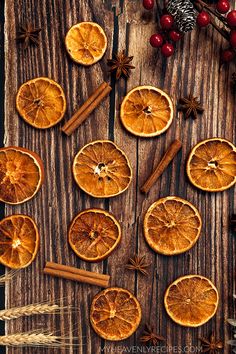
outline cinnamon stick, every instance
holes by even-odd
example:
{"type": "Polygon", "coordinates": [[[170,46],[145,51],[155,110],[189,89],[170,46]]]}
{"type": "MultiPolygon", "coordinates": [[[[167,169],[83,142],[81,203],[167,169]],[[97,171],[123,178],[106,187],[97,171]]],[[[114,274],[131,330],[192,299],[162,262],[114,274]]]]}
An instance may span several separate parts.
{"type": "Polygon", "coordinates": [[[78,126],[82,124],[84,121],[100,103],[110,92],[113,89],[105,82],[103,82],[93,93],[84,103],[74,114],[70,119],[61,129],[67,136],[70,136],[78,126]]]}
{"type": "Polygon", "coordinates": [[[182,142],[178,140],[174,140],[167,150],[159,163],[150,176],[144,184],[140,189],[143,193],[148,193],[150,189],[161,175],[176,155],[182,146],[182,142]]]}
{"type": "Polygon", "coordinates": [[[43,271],[45,275],[46,274],[53,276],[71,280],[90,284],[100,286],[105,288],[109,286],[110,277],[109,275],[92,272],[81,269],[52,262],[47,262],[45,267],[43,271]]]}

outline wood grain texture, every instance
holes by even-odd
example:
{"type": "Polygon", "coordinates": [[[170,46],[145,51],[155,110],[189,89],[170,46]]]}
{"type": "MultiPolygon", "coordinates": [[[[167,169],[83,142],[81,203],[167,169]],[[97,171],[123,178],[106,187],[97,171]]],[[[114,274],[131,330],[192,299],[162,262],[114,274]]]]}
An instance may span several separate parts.
{"type": "Polygon", "coordinates": [[[140,345],[138,339],[145,322],[150,322],[159,333],[166,337],[169,346],[198,346],[198,336],[207,336],[213,331],[226,341],[231,333],[224,320],[235,315],[235,305],[231,296],[235,291],[235,240],[229,232],[229,216],[235,209],[235,188],[216,194],[204,193],[192,187],[185,174],[185,162],[190,149],[202,139],[218,136],[226,138],[235,143],[235,98],[230,89],[230,81],[233,65],[229,69],[218,66],[220,48],[225,46],[224,40],[211,28],[200,30],[196,29],[178,44],[176,54],[166,62],[157,51],[150,47],[148,41],[151,34],[156,31],[155,14],[144,12],[140,1],[134,0],[79,0],[6,0],[5,5],[5,146],[16,145],[28,148],[38,153],[43,159],[46,172],[46,179],[43,187],[34,199],[19,206],[5,206],[6,215],[17,213],[27,214],[34,218],[40,230],[41,237],[39,254],[31,266],[21,272],[6,289],[6,308],[40,301],[60,299],[60,303],[76,306],[77,310],[61,317],[55,316],[27,318],[6,323],[6,333],[12,333],[41,328],[55,330],[60,333],[78,337],[78,348],[69,350],[25,349],[8,349],[8,354],[65,353],[94,354],[115,352],[120,353],[127,352],[122,346],[140,345]],[[92,330],[89,323],[89,309],[93,297],[100,288],[49,277],[42,273],[45,262],[49,260],[89,270],[111,274],[111,284],[126,288],[135,294],[141,303],[143,313],[142,324],[135,335],[122,343],[110,343],[100,339],[92,330]],[[192,91],[200,97],[205,109],[203,116],[194,121],[190,119],[185,121],[180,113],[175,112],[174,122],[165,135],[151,139],[141,139],[128,134],[121,125],[119,118],[119,106],[126,92],[139,84],[150,84],[166,90],[176,103],[178,98],[192,91]],[[199,240],[193,249],[182,255],[171,257],[160,256],[151,251],[144,240],[142,229],[144,213],[156,199],[169,195],[177,195],[187,199],[198,207],[203,219],[203,229],[199,240]],[[83,145],[93,140],[108,138],[115,141],[127,154],[132,165],[134,178],[130,187],[125,193],[109,200],[97,200],[84,194],[73,181],[71,170],[73,157],[83,145]],[[186,329],[174,324],[166,315],[163,305],[163,294],[168,285],[178,277],[190,273],[200,274],[209,277],[216,285],[220,294],[220,305],[216,315],[210,322],[198,329],[186,329]],[[88,264],[76,257],[67,242],[67,229],[72,218],[81,210],[90,207],[99,207],[111,211],[122,224],[123,236],[120,246],[107,260],[97,264],[88,264]],[[15,108],[15,95],[19,86],[27,80],[38,76],[48,76],[58,82],[64,88],[68,104],[65,120],[50,130],[40,131],[28,126],[18,115],[15,108]],[[126,48],[129,55],[134,55],[133,63],[136,67],[128,81],[111,82],[113,92],[70,138],[61,133],[60,128],[76,109],[94,90],[104,80],[108,80],[106,60],[113,53],[126,48]],[[97,64],[87,69],[72,62],[67,55],[64,46],[64,37],[70,26],[84,20],[96,21],[103,27],[108,37],[108,47],[105,57],[97,64]],[[183,148],[146,197],[139,190],[173,139],[180,139],[183,143],[183,148]],[[20,24],[29,21],[42,28],[41,38],[42,42],[39,48],[30,47],[26,52],[15,42],[16,32],[20,24]],[[144,254],[151,264],[150,276],[146,278],[124,269],[124,265],[134,253],[144,254]]]}

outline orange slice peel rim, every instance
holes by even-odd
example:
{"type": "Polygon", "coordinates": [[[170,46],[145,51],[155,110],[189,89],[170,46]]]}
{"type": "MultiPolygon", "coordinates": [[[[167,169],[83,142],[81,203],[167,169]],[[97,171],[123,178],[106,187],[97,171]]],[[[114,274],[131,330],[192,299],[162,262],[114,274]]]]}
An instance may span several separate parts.
{"type": "Polygon", "coordinates": [[[176,323],[184,327],[193,327],[195,328],[203,325],[206,323],[215,315],[218,308],[219,300],[219,296],[218,291],[215,285],[206,277],[200,275],[194,274],[190,275],[188,275],[182,276],[178,278],[173,282],[169,285],[164,295],[164,305],[167,313],[172,320],[176,323]],[[176,286],[183,281],[193,279],[193,278],[201,280],[207,282],[210,287],[210,290],[212,290],[216,296],[216,300],[213,305],[214,307],[214,311],[208,316],[204,316],[206,317],[197,323],[181,320],[175,316],[174,317],[173,311],[170,311],[168,301],[169,294],[172,287],[176,286]]]}
{"type": "MultiPolygon", "coordinates": [[[[94,297],[91,305],[90,314],[90,321],[92,326],[94,330],[98,335],[104,339],[112,341],[118,341],[126,339],[133,335],[137,329],[141,321],[142,312],[140,304],[136,297],[132,293],[126,289],[118,287],[112,287],[104,290],[100,292],[94,297]],[[114,332],[110,335],[109,335],[108,331],[103,330],[103,331],[98,328],[97,323],[94,318],[96,310],[98,312],[96,307],[96,303],[102,296],[106,296],[109,292],[123,293],[127,295],[129,299],[126,299],[126,303],[131,300],[135,305],[135,309],[137,312],[135,324],[132,324],[133,319],[130,321],[125,320],[119,316],[119,321],[123,320],[129,324],[131,328],[127,334],[123,335],[118,335],[120,334],[115,335],[114,332]]],[[[108,321],[109,322],[116,317],[116,309],[115,306],[109,306],[110,311],[100,309],[100,312],[105,314],[107,317],[110,312],[109,316],[108,321]]],[[[128,313],[127,308],[126,309],[117,311],[121,313],[124,312],[128,313]]],[[[131,309],[134,310],[134,308],[131,309]]]]}
{"type": "MultiPolygon", "coordinates": [[[[72,26],[68,31],[65,38],[65,43],[66,49],[68,53],[72,60],[81,65],[85,66],[89,66],[94,64],[101,60],[105,53],[107,48],[107,37],[103,28],[98,24],[94,22],[90,21],[83,21],[85,22],[80,22],[72,26]],[[88,30],[84,31],[91,34],[93,30],[97,31],[97,35],[99,33],[102,38],[102,44],[101,39],[96,41],[89,41],[92,43],[86,43],[86,39],[81,35],[81,29],[86,26],[91,27],[89,31],[88,30]],[[77,52],[79,51],[78,46],[79,44],[81,47],[81,41],[84,42],[80,50],[83,50],[89,52],[89,55],[92,57],[90,61],[86,61],[86,59],[78,58],[77,52]],[[75,38],[73,38],[74,31],[79,31],[81,39],[80,42],[76,42],[75,38]],[[73,41],[75,47],[77,44],[77,49],[72,50],[73,46],[71,45],[73,41]],[[96,56],[94,54],[96,51],[100,51],[100,54],[96,56]],[[100,44],[102,48],[95,47],[100,44]]],[[[94,35],[93,38],[94,40],[94,35]]]]}
{"type": "MultiPolygon", "coordinates": [[[[28,220],[33,228],[35,233],[35,245],[34,250],[31,257],[28,262],[20,266],[18,266],[14,265],[14,262],[10,262],[3,259],[3,255],[0,256],[0,263],[12,269],[22,269],[28,267],[34,260],[35,259],[38,252],[39,246],[39,240],[40,238],[38,228],[36,224],[32,218],[30,216],[22,214],[15,214],[8,216],[0,220],[0,235],[6,233],[9,235],[10,231],[4,229],[4,233],[2,229],[4,224],[5,223],[10,220],[11,221],[17,219],[21,219],[28,220]]],[[[26,242],[24,236],[22,240],[21,238],[21,234],[20,233],[18,238],[16,234],[14,231],[13,238],[17,238],[15,240],[15,246],[11,246],[12,251],[11,252],[12,255],[13,251],[17,252],[17,248],[24,244],[23,248],[25,252],[29,252],[30,254],[29,247],[30,247],[29,242],[26,242]]],[[[0,250],[1,248],[1,237],[0,239],[0,250]]],[[[20,253],[22,257],[22,250],[18,252],[20,253]]],[[[26,235],[29,235],[28,231],[26,235]]],[[[3,242],[4,244],[7,242],[3,242]]]]}
{"type": "MultiPolygon", "coordinates": [[[[232,151],[235,155],[235,160],[234,164],[236,165],[236,148],[233,143],[226,139],[217,137],[215,138],[211,138],[203,140],[196,144],[192,149],[188,157],[186,167],[186,171],[189,179],[192,184],[196,187],[204,191],[209,192],[220,192],[228,189],[232,187],[236,182],[236,173],[235,175],[231,182],[227,184],[224,186],[214,188],[210,187],[204,186],[196,182],[195,179],[191,173],[192,167],[191,169],[191,164],[193,164],[193,158],[196,157],[196,150],[202,147],[202,145],[206,145],[209,143],[213,142],[224,143],[228,145],[228,146],[232,148],[231,153],[232,151]]],[[[217,160],[212,158],[212,162],[210,158],[208,162],[206,159],[204,163],[205,165],[204,169],[201,167],[202,170],[209,171],[211,166],[207,169],[207,163],[208,165],[212,164],[211,168],[214,169],[214,173],[217,177],[217,169],[221,170],[220,172],[222,177],[223,172],[224,173],[225,173],[223,168],[219,166],[220,164],[217,160]]],[[[227,168],[228,166],[224,163],[227,168]]]]}
{"type": "MultiPolygon", "coordinates": [[[[119,223],[113,215],[105,210],[96,208],[90,208],[82,211],[77,215],[73,219],[69,228],[68,235],[68,241],[72,249],[78,257],[79,257],[85,261],[92,262],[98,262],[103,260],[110,256],[117,247],[119,244],[121,240],[121,227],[119,223]],[[111,220],[113,224],[117,229],[118,234],[116,240],[112,246],[111,246],[107,252],[100,256],[94,257],[87,257],[78,250],[77,249],[75,245],[72,241],[72,233],[75,232],[73,229],[76,223],[80,217],[89,213],[92,214],[100,214],[111,220]]],[[[96,219],[96,224],[94,220],[95,228],[95,230],[90,229],[90,233],[92,233],[92,243],[95,243],[95,247],[98,242],[100,241],[97,242],[98,238],[102,235],[98,234],[104,230],[98,231],[97,230],[101,224],[98,225],[96,219]]],[[[90,226],[87,221],[86,223],[86,227],[90,226]]],[[[92,244],[91,244],[87,247],[91,248],[92,244]]],[[[101,240],[102,243],[106,241],[101,240]]]]}
{"type": "MultiPolygon", "coordinates": [[[[114,197],[126,191],[130,185],[130,184],[132,180],[132,169],[128,158],[122,149],[121,149],[113,142],[109,140],[97,140],[89,143],[82,147],[75,156],[73,161],[72,168],[73,175],[76,183],[83,191],[93,197],[98,198],[107,198],[114,197]],[[107,195],[104,193],[99,194],[89,190],[85,188],[78,179],[77,177],[78,173],[76,173],[76,165],[78,164],[78,160],[79,158],[84,152],[88,148],[93,147],[98,144],[106,144],[111,145],[114,147],[113,151],[115,150],[122,156],[123,156],[127,169],[129,172],[128,176],[123,177],[128,179],[128,183],[125,183],[125,184],[124,188],[119,189],[118,191],[107,195]]],[[[99,161],[99,158],[94,165],[92,171],[94,171],[89,173],[92,175],[98,175],[97,171],[100,164],[104,164],[104,161],[99,161]]],[[[108,172],[105,173],[105,178],[110,175],[109,174],[109,168],[107,168],[108,172]]],[[[104,169],[103,173],[106,170],[104,169]]],[[[97,178],[100,178],[100,174],[99,177],[97,178]]]]}
{"type": "MultiPolygon", "coordinates": [[[[143,226],[145,239],[148,244],[155,252],[168,256],[177,255],[186,252],[194,246],[198,240],[200,236],[202,227],[202,221],[201,216],[199,212],[195,206],[188,201],[182,198],[175,196],[168,196],[159,199],[150,206],[145,214],[144,219],[143,226]],[[162,248],[155,243],[153,239],[149,234],[150,225],[149,227],[150,217],[154,218],[154,215],[152,215],[153,210],[162,205],[165,209],[165,203],[172,201],[178,203],[182,203],[182,205],[176,213],[173,218],[167,218],[166,215],[169,215],[167,210],[165,210],[165,222],[168,224],[163,232],[156,232],[155,238],[158,237],[157,241],[158,243],[165,232],[167,238],[168,236],[168,230],[170,233],[172,228],[177,233],[184,238],[183,233],[178,229],[181,227],[185,228],[186,226],[181,225],[185,219],[183,214],[182,220],[179,220],[179,215],[181,215],[181,211],[185,205],[194,213],[188,216],[191,220],[195,216],[200,225],[189,225],[187,226],[193,229],[198,231],[191,241],[188,236],[184,237],[189,241],[189,245],[178,249],[176,247],[179,243],[179,239],[175,242],[172,241],[175,250],[166,249],[162,248]],[[172,223],[173,221],[173,225],[168,225],[172,223]],[[179,221],[179,226],[177,225],[179,221]]],[[[164,223],[163,218],[160,218],[161,225],[162,229],[164,228],[163,223],[164,223]]],[[[157,217],[155,217],[155,227],[157,222],[157,217]]],[[[173,240],[173,235],[170,235],[171,239],[173,240]]]]}
{"type": "Polygon", "coordinates": [[[65,95],[63,90],[61,86],[55,81],[47,77],[36,77],[25,82],[20,86],[17,92],[16,99],[16,107],[19,114],[24,121],[35,128],[44,130],[52,127],[59,123],[63,119],[67,107],[65,95]],[[40,80],[41,81],[41,87],[43,82],[49,84],[49,86],[45,87],[45,92],[38,92],[43,90],[40,87],[40,80]],[[27,87],[29,88],[30,96],[25,96],[25,92],[27,87]],[[59,100],[61,100],[62,104],[59,110],[56,111],[56,107],[58,110],[59,100]],[[35,110],[38,112],[33,115],[28,114],[35,110]],[[22,107],[23,102],[27,102],[29,104],[22,107]],[[41,123],[46,119],[50,123],[41,123]],[[57,114],[58,117],[56,119],[51,117],[57,114]],[[34,85],[34,89],[31,88],[30,89],[31,85],[34,85]],[[57,97],[54,97],[57,91],[58,95],[57,97]],[[34,123],[36,119],[38,119],[38,123],[34,123]],[[50,92],[47,95],[45,94],[48,90],[50,92]],[[28,106],[29,111],[25,112],[28,106]],[[50,114],[51,121],[48,119],[50,114]],[[51,90],[49,90],[51,84],[51,90]]]}
{"type": "MultiPolygon", "coordinates": [[[[169,128],[173,121],[174,115],[174,108],[173,103],[169,95],[164,91],[156,87],[148,85],[147,86],[143,85],[144,86],[138,86],[132,89],[127,93],[122,102],[120,110],[120,118],[123,125],[131,134],[142,137],[153,137],[161,135],[163,133],[169,128]],[[148,133],[135,131],[131,124],[127,124],[127,118],[125,118],[125,115],[127,115],[126,108],[125,110],[125,105],[127,105],[127,102],[133,94],[137,91],[141,91],[143,90],[154,91],[156,94],[157,92],[160,97],[164,97],[167,102],[168,102],[168,106],[166,109],[166,111],[169,107],[170,111],[170,116],[167,120],[163,127],[161,129],[157,129],[154,123],[153,124],[155,127],[154,131],[148,133]]],[[[141,111],[145,113],[144,118],[145,116],[145,121],[143,122],[150,120],[149,115],[152,116],[151,108],[151,104],[150,106],[146,104],[141,108],[143,108],[141,111]],[[147,108],[151,111],[146,113],[147,108]]],[[[162,120],[163,119],[159,117],[157,121],[157,122],[162,120]]],[[[142,99],[144,99],[143,96],[142,99]]],[[[142,104],[143,105],[144,101],[142,104]]],[[[139,111],[140,112],[140,108],[139,111]]]]}
{"type": "MultiPolygon", "coordinates": [[[[33,193],[23,199],[19,201],[14,201],[8,200],[5,198],[1,196],[1,188],[0,190],[0,201],[1,201],[7,204],[17,205],[25,202],[33,198],[37,193],[41,187],[44,181],[44,168],[43,163],[39,155],[32,151],[28,149],[22,147],[14,146],[8,146],[10,147],[6,147],[0,148],[0,156],[3,151],[6,155],[8,151],[12,151],[28,156],[34,162],[34,166],[37,166],[37,168],[39,176],[38,182],[33,193]]],[[[0,187],[1,187],[3,182],[1,180],[0,183],[0,187]]],[[[8,178],[10,178],[10,174],[8,172],[8,178]]],[[[13,173],[16,173],[13,167],[13,173]]],[[[7,168],[5,172],[5,178],[6,176],[7,168]]],[[[16,179],[17,184],[20,183],[16,179]]],[[[12,186],[12,183],[8,184],[12,186]]],[[[1,158],[0,157],[0,162],[1,162],[1,158]]],[[[0,167],[1,169],[1,165],[0,163],[0,167]]]]}

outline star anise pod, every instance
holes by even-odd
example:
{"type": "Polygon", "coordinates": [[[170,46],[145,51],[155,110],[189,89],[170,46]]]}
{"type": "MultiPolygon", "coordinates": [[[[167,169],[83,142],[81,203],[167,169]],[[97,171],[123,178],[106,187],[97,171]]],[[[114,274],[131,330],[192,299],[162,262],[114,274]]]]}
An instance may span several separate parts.
{"type": "Polygon", "coordinates": [[[195,98],[191,92],[187,98],[183,97],[179,98],[179,101],[178,110],[181,110],[185,112],[185,117],[186,119],[190,117],[190,116],[194,119],[195,119],[199,116],[197,115],[200,114],[204,112],[204,109],[201,104],[197,96],[195,98]]]}
{"type": "Polygon", "coordinates": [[[211,334],[210,338],[209,339],[205,338],[199,338],[202,344],[202,351],[200,352],[204,353],[208,352],[210,354],[214,354],[218,353],[218,351],[224,348],[223,342],[221,340],[217,340],[214,334],[211,334]]]}
{"type": "Polygon", "coordinates": [[[116,72],[116,79],[118,80],[122,75],[126,77],[129,77],[130,75],[130,70],[136,68],[129,63],[133,60],[133,56],[130,57],[126,56],[125,52],[123,51],[119,53],[114,55],[115,58],[113,59],[108,59],[107,61],[107,65],[111,67],[109,71],[110,72],[116,72]]]}
{"type": "Polygon", "coordinates": [[[232,231],[236,232],[236,214],[233,214],[230,220],[230,225],[232,229],[232,231]]]}
{"type": "Polygon", "coordinates": [[[152,346],[157,346],[158,342],[163,341],[165,341],[165,338],[162,336],[155,333],[153,329],[154,328],[147,324],[145,326],[145,330],[144,330],[142,335],[140,337],[140,342],[150,344],[152,346]]]}
{"type": "Polygon", "coordinates": [[[36,28],[31,24],[27,24],[20,26],[18,33],[18,37],[17,35],[16,40],[24,42],[24,47],[22,48],[26,49],[31,43],[37,46],[39,45],[39,34],[41,30],[41,28],[36,28]]]}
{"type": "Polygon", "coordinates": [[[142,274],[147,275],[148,275],[148,273],[145,268],[149,267],[150,265],[149,263],[145,263],[145,255],[141,257],[141,256],[135,255],[133,258],[129,258],[129,263],[125,265],[126,268],[130,270],[136,270],[141,272],[142,274]]]}

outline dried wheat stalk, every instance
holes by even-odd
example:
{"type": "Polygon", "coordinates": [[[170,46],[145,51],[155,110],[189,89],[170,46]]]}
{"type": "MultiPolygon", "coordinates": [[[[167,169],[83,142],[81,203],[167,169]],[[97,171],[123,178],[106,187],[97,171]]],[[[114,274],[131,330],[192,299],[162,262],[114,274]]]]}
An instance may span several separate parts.
{"type": "Polygon", "coordinates": [[[12,280],[12,279],[16,274],[19,270],[10,270],[9,272],[4,274],[5,275],[0,276],[0,286],[9,281],[12,280]]]}
{"type": "Polygon", "coordinates": [[[57,347],[66,346],[70,344],[66,342],[66,338],[60,337],[61,336],[56,336],[52,333],[50,332],[46,332],[34,331],[32,332],[28,332],[13,334],[2,336],[0,336],[0,345],[3,346],[23,346],[21,347],[29,346],[33,346],[37,347],[40,346],[47,347],[45,346],[52,347],[57,347]]]}
{"type": "Polygon", "coordinates": [[[21,307],[17,307],[4,310],[0,310],[0,320],[9,320],[18,318],[24,316],[29,316],[37,314],[50,314],[58,312],[60,312],[64,307],[60,306],[56,304],[51,304],[47,303],[43,304],[44,303],[40,303],[38,304],[34,304],[28,305],[21,307]]]}

